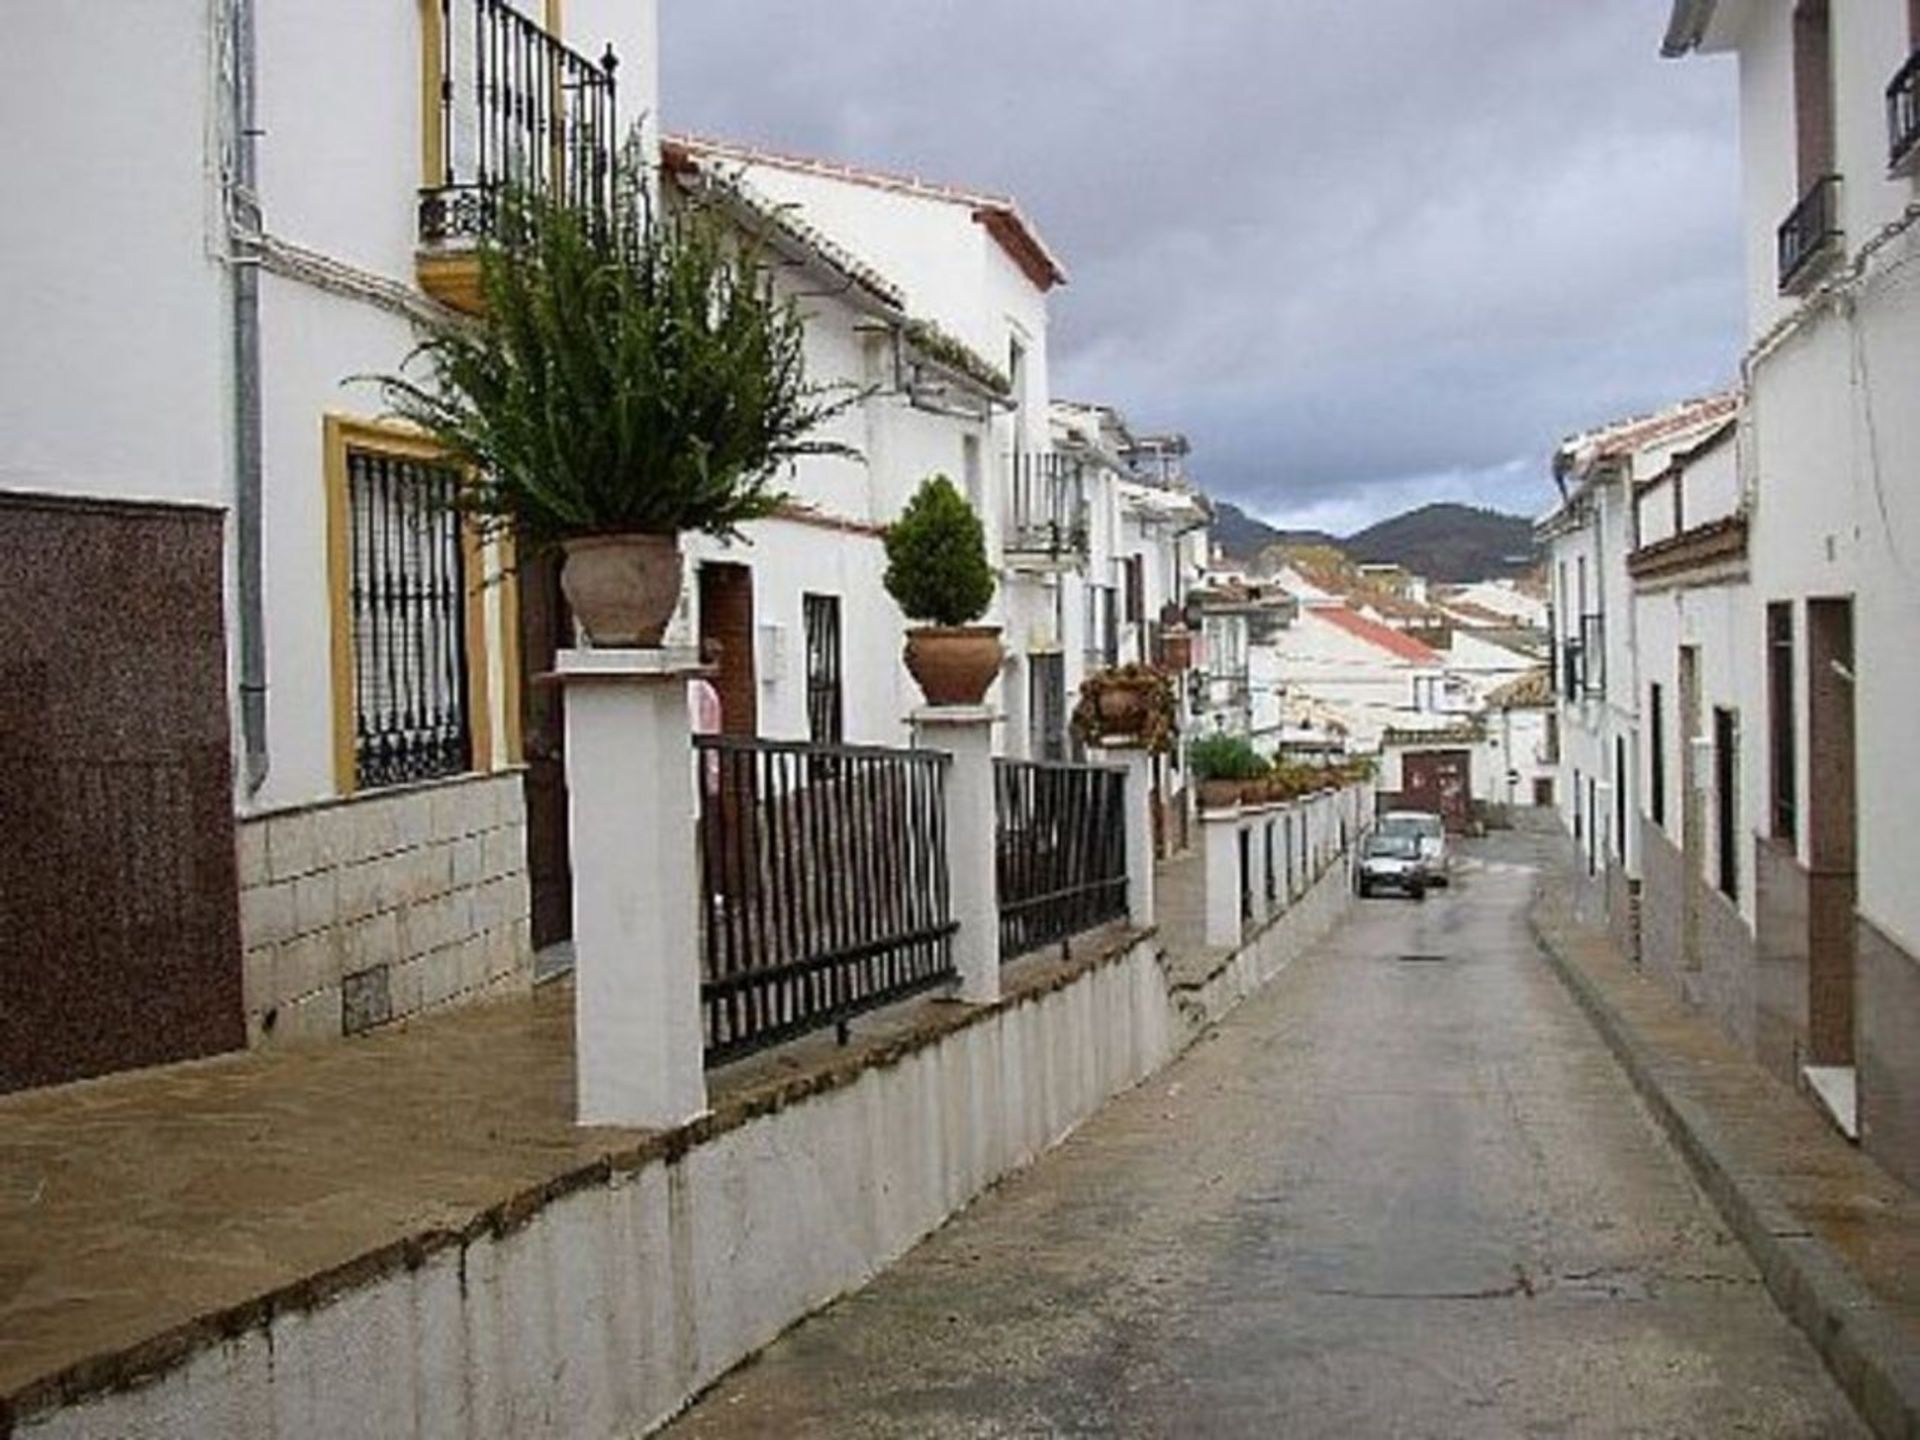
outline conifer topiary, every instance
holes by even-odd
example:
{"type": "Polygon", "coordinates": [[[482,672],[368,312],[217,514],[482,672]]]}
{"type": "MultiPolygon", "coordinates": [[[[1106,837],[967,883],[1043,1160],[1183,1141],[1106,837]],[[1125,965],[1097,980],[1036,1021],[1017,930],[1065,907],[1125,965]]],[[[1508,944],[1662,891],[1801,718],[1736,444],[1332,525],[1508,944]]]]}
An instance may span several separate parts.
{"type": "Polygon", "coordinates": [[[936,626],[955,627],[970,625],[986,613],[993,596],[995,580],[987,559],[983,527],[969,503],[946,476],[937,474],[924,481],[884,537],[888,565],[883,584],[909,619],[936,626]]]}

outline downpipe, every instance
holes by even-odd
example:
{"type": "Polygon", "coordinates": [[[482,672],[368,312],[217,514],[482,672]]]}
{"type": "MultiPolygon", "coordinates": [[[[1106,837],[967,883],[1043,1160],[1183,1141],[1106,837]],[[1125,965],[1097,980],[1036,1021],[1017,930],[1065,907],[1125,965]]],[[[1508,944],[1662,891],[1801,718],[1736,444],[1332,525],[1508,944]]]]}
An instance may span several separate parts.
{"type": "Polygon", "coordinates": [[[257,189],[257,137],[255,15],[254,0],[230,0],[228,38],[231,49],[227,82],[229,149],[225,194],[230,263],[235,477],[236,582],[242,781],[247,797],[258,794],[272,766],[267,741],[267,660],[264,627],[263,570],[263,461],[259,296],[262,224],[257,189]]]}

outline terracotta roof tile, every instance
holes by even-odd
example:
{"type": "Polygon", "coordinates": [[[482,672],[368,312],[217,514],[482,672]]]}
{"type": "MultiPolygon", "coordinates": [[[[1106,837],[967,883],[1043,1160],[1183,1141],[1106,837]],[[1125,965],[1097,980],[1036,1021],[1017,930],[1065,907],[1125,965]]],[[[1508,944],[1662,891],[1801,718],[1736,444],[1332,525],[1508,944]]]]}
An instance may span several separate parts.
{"type": "Polygon", "coordinates": [[[1420,665],[1438,665],[1442,663],[1440,655],[1430,647],[1406,634],[1361,615],[1353,610],[1341,605],[1311,606],[1308,613],[1333,625],[1403,660],[1420,665]]]}

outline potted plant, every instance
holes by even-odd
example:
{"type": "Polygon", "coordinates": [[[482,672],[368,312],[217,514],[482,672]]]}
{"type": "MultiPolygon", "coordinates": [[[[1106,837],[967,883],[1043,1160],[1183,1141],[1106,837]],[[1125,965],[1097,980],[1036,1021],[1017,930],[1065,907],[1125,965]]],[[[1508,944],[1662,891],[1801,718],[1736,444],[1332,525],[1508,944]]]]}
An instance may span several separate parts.
{"type": "Polygon", "coordinates": [[[535,194],[510,191],[501,196],[497,240],[481,250],[482,313],[427,320],[407,373],[377,377],[390,408],[432,437],[466,477],[458,502],[483,530],[510,532],[521,554],[556,545],[565,551],[562,588],[590,642],[605,646],[657,645],[676,604],[682,576],[677,536],[686,530],[737,539],[740,525],[773,513],[787,498],[775,482],[781,467],[802,454],[854,454],[843,444],[808,437],[860,398],[847,387],[809,384],[802,359],[803,317],[793,300],[776,295],[767,269],[709,205],[691,196],[667,214],[640,208],[631,182],[618,187],[627,198],[610,216],[584,211],[535,194]]]}
{"type": "Polygon", "coordinates": [[[1199,784],[1201,806],[1206,809],[1222,809],[1241,803],[1248,786],[1266,774],[1267,765],[1246,738],[1222,733],[1216,733],[1193,740],[1188,751],[1188,761],[1191,772],[1199,784]]]}
{"type": "Polygon", "coordinates": [[[1004,654],[999,627],[975,624],[991,604],[995,584],[978,515],[946,476],[935,474],[924,481],[884,537],[888,562],[882,581],[905,615],[923,623],[906,631],[905,663],[931,705],[979,705],[997,675],[1004,654]]]}
{"type": "Polygon", "coordinates": [[[1178,700],[1170,677],[1155,666],[1128,664],[1092,673],[1083,681],[1071,722],[1072,733],[1084,743],[1105,739],[1132,740],[1153,754],[1166,753],[1178,732],[1178,700]]]}

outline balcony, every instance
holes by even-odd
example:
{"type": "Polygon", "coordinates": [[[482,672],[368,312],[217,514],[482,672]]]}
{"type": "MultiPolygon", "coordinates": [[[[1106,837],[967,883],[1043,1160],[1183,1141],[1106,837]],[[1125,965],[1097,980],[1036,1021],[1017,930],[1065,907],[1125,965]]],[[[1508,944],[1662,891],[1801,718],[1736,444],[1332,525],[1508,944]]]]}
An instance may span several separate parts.
{"type": "Polygon", "coordinates": [[[1889,172],[1892,177],[1912,175],[1920,170],[1920,49],[1916,49],[1895,74],[1886,91],[1887,116],[1889,139],[1889,172]]]}
{"type": "Polygon", "coordinates": [[[1827,175],[1814,182],[1777,231],[1778,287],[1782,295],[1799,295],[1810,289],[1845,251],[1839,211],[1840,176],[1827,175]]]}
{"type": "Polygon", "coordinates": [[[1028,572],[1049,573],[1079,568],[1087,555],[1088,513],[1084,467],[1080,459],[1068,455],[1017,453],[1011,457],[1009,500],[1002,543],[1009,568],[1028,572]]]}
{"type": "Polygon", "coordinates": [[[426,183],[419,194],[416,275],[423,289],[449,305],[472,312],[480,308],[478,249],[498,234],[500,192],[509,185],[605,215],[613,205],[616,110],[614,76],[618,62],[610,46],[598,63],[572,50],[502,0],[438,0],[426,9],[426,183]]]}

